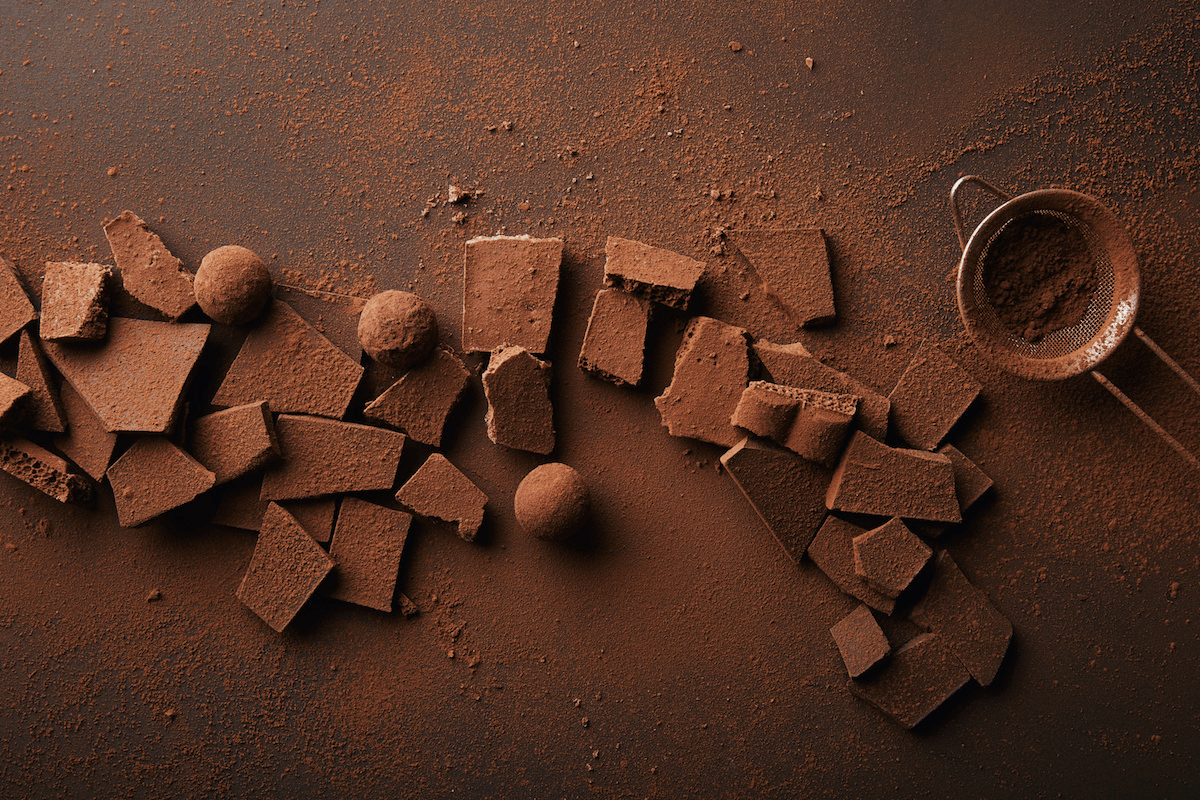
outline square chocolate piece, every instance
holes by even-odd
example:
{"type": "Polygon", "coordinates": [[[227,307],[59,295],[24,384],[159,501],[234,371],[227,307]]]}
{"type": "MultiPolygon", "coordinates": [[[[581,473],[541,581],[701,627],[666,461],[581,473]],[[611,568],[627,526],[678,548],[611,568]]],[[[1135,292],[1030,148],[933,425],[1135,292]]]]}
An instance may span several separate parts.
{"type": "Polygon", "coordinates": [[[836,318],[827,243],[823,231],[815,228],[799,230],[732,231],[729,235],[733,244],[758,274],[769,292],[780,302],[797,325],[803,326],[833,322],[836,318]]]}
{"type": "Polygon", "coordinates": [[[672,436],[689,437],[731,448],[745,437],[745,433],[732,424],[731,419],[749,379],[750,363],[747,331],[701,315],[689,322],[675,359],[672,381],[661,396],[654,401],[664,425],[672,436]]]}
{"type": "Polygon", "coordinates": [[[254,554],[237,592],[237,597],[277,632],[282,632],[333,568],[335,563],[289,513],[275,503],[270,503],[265,513],[254,554]]]}
{"type": "Polygon", "coordinates": [[[867,605],[861,604],[830,629],[850,678],[859,678],[883,660],[890,652],[890,644],[867,605]]]}
{"type": "Polygon", "coordinates": [[[647,330],[650,314],[650,304],[648,300],[614,289],[603,289],[597,293],[578,360],[580,368],[618,385],[637,386],[641,380],[644,362],[647,330]]]}
{"type": "Polygon", "coordinates": [[[890,395],[892,410],[891,418],[897,433],[916,448],[924,450],[934,450],[979,394],[982,388],[981,384],[938,348],[926,343],[921,346],[890,395]]]}
{"type": "Polygon", "coordinates": [[[848,685],[854,694],[875,706],[905,728],[912,728],[947,700],[970,680],[970,675],[943,640],[935,634],[921,634],[895,652],[886,666],[869,680],[851,680],[848,685]]]}
{"type": "Polygon", "coordinates": [[[877,591],[855,573],[852,542],[854,537],[863,533],[865,529],[831,515],[826,517],[807,549],[807,556],[840,590],[884,614],[891,615],[895,607],[895,600],[877,591]]]}
{"type": "Polygon", "coordinates": [[[47,262],[43,284],[40,338],[48,342],[78,342],[100,340],[106,336],[108,318],[108,284],[112,274],[110,267],[93,263],[65,262],[47,262]]]}
{"type": "Polygon", "coordinates": [[[546,353],[558,285],[564,242],[558,238],[539,239],[523,235],[473,238],[466,243],[464,264],[463,349],[469,352],[489,352],[504,346],[521,347],[534,354],[546,353]]]}
{"type": "Polygon", "coordinates": [[[392,611],[399,566],[412,517],[406,513],[390,509],[347,496],[343,501],[329,554],[336,563],[328,592],[331,597],[386,612],[392,611]]]}
{"type": "Polygon", "coordinates": [[[900,519],[894,518],[883,525],[854,537],[852,544],[856,574],[865,579],[875,589],[886,596],[895,598],[904,592],[929,561],[932,555],[930,548],[908,529],[900,519]]]}

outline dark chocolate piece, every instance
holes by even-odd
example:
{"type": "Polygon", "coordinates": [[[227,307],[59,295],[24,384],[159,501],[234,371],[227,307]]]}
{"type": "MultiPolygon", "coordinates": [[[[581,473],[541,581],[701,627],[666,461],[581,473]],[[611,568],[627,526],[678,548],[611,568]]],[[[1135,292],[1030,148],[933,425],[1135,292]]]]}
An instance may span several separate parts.
{"type": "Polygon", "coordinates": [[[843,592],[858,599],[881,613],[890,615],[895,607],[895,600],[877,591],[855,573],[852,542],[854,537],[866,531],[861,528],[837,517],[831,515],[826,517],[807,549],[808,558],[843,592]]]}
{"type": "Polygon", "coordinates": [[[794,322],[800,326],[829,323],[836,319],[827,243],[822,229],[794,230],[734,231],[729,233],[731,241],[763,280],[768,292],[782,304],[794,322]]]}
{"type": "Polygon", "coordinates": [[[650,312],[650,301],[616,289],[603,289],[597,293],[578,360],[579,367],[618,385],[637,386],[641,380],[644,362],[647,329],[650,312]]]}
{"type": "Polygon", "coordinates": [[[219,485],[261,468],[279,458],[280,453],[269,408],[266,401],[234,407],[200,417],[189,426],[186,447],[189,453],[214,474],[219,485]]]}
{"type": "Polygon", "coordinates": [[[386,612],[392,611],[399,566],[412,517],[405,513],[350,497],[343,500],[329,554],[336,563],[328,592],[331,597],[386,612]]]}
{"type": "Polygon", "coordinates": [[[890,652],[890,644],[867,605],[861,604],[830,629],[850,678],[859,678],[883,660],[890,652]]]}
{"type": "Polygon", "coordinates": [[[495,443],[511,448],[545,455],[553,451],[555,444],[555,432],[553,422],[553,409],[549,393],[551,365],[538,359],[521,347],[506,347],[493,353],[482,379],[488,406],[486,418],[488,437],[495,443]]]}
{"type": "Polygon", "coordinates": [[[37,314],[15,266],[1,255],[0,257],[0,344],[7,341],[21,329],[38,318],[37,314]]]}
{"type": "Polygon", "coordinates": [[[32,393],[26,400],[25,416],[30,426],[37,430],[54,433],[64,433],[67,422],[52,369],[47,362],[40,343],[33,334],[26,330],[21,333],[16,377],[18,381],[28,386],[32,393]]]}
{"type": "Polygon", "coordinates": [[[276,631],[282,632],[336,564],[289,513],[275,503],[270,503],[266,510],[253,556],[237,592],[238,598],[276,631]]]}
{"type": "Polygon", "coordinates": [[[855,573],[866,580],[871,586],[884,595],[895,598],[904,592],[928,562],[933,552],[897,518],[893,518],[883,525],[854,537],[852,542],[855,573]]]}
{"type": "Polygon", "coordinates": [[[391,489],[394,484],[405,439],[403,434],[376,427],[301,415],[281,415],[276,422],[276,437],[283,460],[264,474],[261,497],[268,500],[289,500],[349,492],[391,489]]]}
{"type": "Polygon", "coordinates": [[[33,397],[33,391],[28,385],[5,374],[0,371],[0,428],[11,428],[19,421],[23,421],[27,414],[28,403],[33,397]]]}
{"type": "Polygon", "coordinates": [[[606,245],[605,281],[607,285],[671,307],[686,310],[696,284],[704,270],[704,263],[668,250],[621,238],[609,236],[606,245]]]}
{"type": "Polygon", "coordinates": [[[934,634],[921,634],[895,652],[884,669],[870,680],[851,680],[848,685],[854,694],[875,706],[905,728],[912,728],[942,704],[967,683],[971,677],[940,637],[934,634]]]}
{"type": "Polygon", "coordinates": [[[109,267],[93,263],[65,262],[47,262],[43,283],[40,337],[45,342],[79,342],[100,340],[105,337],[108,320],[108,284],[112,273],[109,267]]]}
{"type": "Polygon", "coordinates": [[[954,485],[953,469],[948,456],[921,451],[891,448],[860,432],[856,432],[835,471],[826,499],[826,505],[831,510],[891,517],[900,517],[939,522],[960,522],[961,517],[954,485]]]}
{"type": "Polygon", "coordinates": [[[141,437],[108,468],[107,475],[112,488],[120,525],[124,527],[137,527],[164,513],[184,505],[212,487],[215,481],[215,475],[165,437],[141,437]]]}
{"type": "Polygon", "coordinates": [[[442,455],[434,452],[422,466],[401,488],[396,495],[396,500],[417,514],[456,524],[458,535],[466,541],[473,542],[482,523],[487,497],[472,481],[442,455]]]}
{"type": "Polygon", "coordinates": [[[171,254],[158,235],[153,232],[141,218],[129,211],[124,211],[115,219],[105,223],[103,227],[117,266],[123,288],[139,302],[156,310],[172,321],[178,321],[195,303],[192,274],[186,270],[180,260],[171,254]]]}
{"type": "Polygon", "coordinates": [[[429,360],[407,372],[364,409],[364,416],[368,419],[396,427],[416,441],[440,448],[446,422],[453,408],[468,386],[470,375],[460,359],[446,348],[437,348],[429,360]]]}
{"type": "Polygon", "coordinates": [[[24,439],[15,438],[0,440],[0,468],[50,497],[62,503],[89,503],[93,496],[92,486],[86,479],[71,473],[65,460],[24,439]]]}
{"type": "Polygon", "coordinates": [[[689,323],[675,359],[672,381],[663,394],[654,400],[663,422],[672,436],[691,437],[731,448],[746,436],[730,422],[743,391],[748,384],[750,366],[747,335],[744,330],[707,317],[695,317],[689,323]]]}
{"type": "Polygon", "coordinates": [[[62,382],[60,395],[67,420],[67,432],[53,438],[54,445],[82,470],[98,482],[102,480],[111,461],[118,435],[107,430],[101,421],[78,393],[66,382],[62,382]]]}
{"type": "Polygon", "coordinates": [[[949,431],[980,393],[982,385],[938,348],[923,343],[890,395],[892,407],[891,418],[896,431],[903,439],[919,449],[932,451],[943,440],[949,431]]]}

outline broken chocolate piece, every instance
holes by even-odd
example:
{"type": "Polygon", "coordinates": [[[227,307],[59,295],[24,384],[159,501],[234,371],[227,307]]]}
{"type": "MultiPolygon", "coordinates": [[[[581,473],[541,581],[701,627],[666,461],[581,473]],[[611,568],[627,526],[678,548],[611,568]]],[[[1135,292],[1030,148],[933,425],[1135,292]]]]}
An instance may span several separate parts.
{"type": "Polygon", "coordinates": [[[323,544],[328,543],[332,537],[339,506],[339,497],[333,496],[281,502],[279,505],[289,512],[316,541],[323,544]]]}
{"type": "Polygon", "coordinates": [[[38,317],[38,316],[14,264],[0,255],[0,344],[7,341],[16,333],[38,317]]]}
{"type": "Polygon", "coordinates": [[[392,611],[399,566],[412,517],[406,513],[348,497],[343,501],[329,554],[336,563],[328,593],[333,598],[386,612],[392,611]]]}
{"type": "Polygon", "coordinates": [[[672,435],[693,438],[729,447],[742,440],[745,435],[730,422],[744,389],[748,386],[750,365],[747,331],[707,317],[695,317],[689,323],[675,358],[672,382],[655,401],[663,423],[672,435]]]}
{"type": "Polygon", "coordinates": [[[781,444],[787,438],[800,403],[799,399],[781,385],[758,381],[752,381],[742,392],[731,419],[733,425],[743,428],[756,435],[781,444]]]}
{"type": "Polygon", "coordinates": [[[954,485],[953,469],[948,456],[923,451],[891,448],[860,432],[856,432],[836,469],[826,497],[826,505],[831,510],[891,517],[899,517],[940,522],[960,522],[961,517],[954,485]]]}
{"type": "Polygon", "coordinates": [[[852,542],[855,573],[866,580],[875,589],[886,596],[895,598],[904,592],[928,562],[933,552],[897,518],[893,518],[883,525],[854,537],[852,542]]]}
{"type": "Polygon", "coordinates": [[[440,448],[446,422],[451,412],[468,385],[470,376],[462,361],[449,350],[439,347],[426,362],[408,371],[366,407],[363,413],[366,418],[398,428],[416,441],[440,448]]]}
{"type": "Polygon", "coordinates": [[[881,661],[890,653],[890,644],[867,605],[861,604],[830,629],[850,678],[859,678],[881,661]]]}
{"type": "Polygon", "coordinates": [[[945,455],[951,459],[954,474],[956,495],[959,501],[960,509],[964,513],[976,503],[993,485],[991,478],[961,452],[952,445],[947,444],[937,449],[937,453],[945,455]]]}
{"type": "Polygon", "coordinates": [[[558,287],[563,248],[562,239],[540,239],[522,235],[481,237],[466,241],[464,262],[463,349],[469,352],[486,352],[508,346],[521,347],[534,354],[546,353],[558,287]]]}
{"type": "Polygon", "coordinates": [[[605,284],[629,293],[645,297],[651,301],[683,310],[687,310],[694,287],[704,270],[704,263],[668,250],[621,238],[609,236],[606,245],[605,284]]]}
{"type": "Polygon", "coordinates": [[[22,331],[20,342],[16,377],[18,381],[28,386],[32,392],[26,401],[26,418],[33,429],[54,433],[63,433],[66,429],[66,419],[53,374],[38,340],[28,331],[22,331]]]}
{"type": "Polygon", "coordinates": [[[125,211],[115,219],[105,223],[103,227],[118,269],[123,288],[141,303],[160,312],[171,321],[176,321],[195,304],[193,277],[183,266],[179,259],[172,255],[158,235],[151,231],[144,221],[130,211],[125,211]]]}
{"type": "Polygon", "coordinates": [[[410,618],[419,614],[419,608],[408,596],[402,593],[398,593],[396,604],[402,615],[406,618],[410,618]]]}
{"type": "Polygon", "coordinates": [[[8,428],[25,416],[27,411],[27,405],[33,395],[31,388],[25,384],[0,372],[0,428],[8,428]]]}
{"type": "Polygon", "coordinates": [[[249,475],[225,485],[219,490],[219,500],[212,516],[211,523],[244,530],[259,531],[269,501],[261,500],[261,477],[253,475],[249,475]]]}
{"type": "Polygon", "coordinates": [[[276,631],[282,632],[336,564],[288,512],[275,503],[270,503],[267,508],[253,556],[237,592],[238,598],[276,631]]]}
{"type": "Polygon", "coordinates": [[[189,453],[216,476],[216,485],[222,484],[265,466],[279,457],[279,448],[275,438],[274,426],[268,404],[263,401],[212,413],[196,419],[189,428],[186,447],[189,453]]]}
{"type": "Polygon", "coordinates": [[[113,490],[119,522],[122,527],[136,527],[160,515],[183,505],[214,486],[215,475],[165,437],[141,437],[108,468],[107,475],[113,490]]]}
{"type": "Polygon", "coordinates": [[[467,542],[474,541],[482,523],[487,497],[472,481],[442,455],[434,452],[422,466],[401,488],[396,495],[396,500],[418,515],[456,524],[458,535],[467,542]]]}
{"type": "Polygon", "coordinates": [[[819,229],[795,230],[733,231],[728,234],[734,245],[763,281],[769,293],[781,303],[796,324],[802,326],[832,322],[836,317],[827,244],[823,231],[819,229]]]}
{"type": "Polygon", "coordinates": [[[391,489],[394,484],[405,439],[403,434],[376,427],[301,415],[281,415],[276,422],[276,438],[284,461],[264,474],[261,498],[269,500],[288,500],[349,492],[391,489]]]}
{"type": "Polygon", "coordinates": [[[644,298],[635,296],[616,289],[603,289],[597,293],[578,360],[579,367],[619,386],[640,384],[644,362],[647,329],[650,315],[650,303],[644,298]]]}
{"type": "Polygon", "coordinates": [[[938,348],[928,344],[923,344],[891,393],[891,418],[897,433],[916,448],[924,450],[934,450],[983,389],[981,384],[938,348]]]}
{"type": "Polygon", "coordinates": [[[26,440],[17,438],[0,440],[0,468],[50,497],[62,503],[89,503],[93,495],[92,488],[85,478],[70,473],[68,463],[63,459],[26,440]]]}
{"type": "Polygon", "coordinates": [[[895,600],[877,591],[855,573],[852,543],[854,537],[866,531],[861,528],[837,517],[831,515],[826,517],[807,549],[807,555],[820,570],[843,592],[858,599],[877,611],[890,615],[895,607],[895,600]]]}
{"type": "Polygon", "coordinates": [[[831,475],[829,470],[800,458],[795,454],[769,442],[753,438],[746,438],[724,454],[720,462],[766,526],[793,561],[799,563],[826,515],[821,503],[831,475]]]}
{"type": "Polygon", "coordinates": [[[53,442],[71,461],[96,481],[102,480],[110,463],[118,435],[107,430],[101,421],[77,392],[66,382],[62,382],[60,395],[67,421],[67,432],[54,438],[53,442]]]}
{"type": "Polygon", "coordinates": [[[40,337],[45,342],[82,342],[104,339],[108,321],[108,283],[112,275],[110,267],[93,263],[65,262],[47,262],[43,283],[40,337]]]}
{"type": "Polygon", "coordinates": [[[314,290],[279,284],[273,286],[274,297],[283,302],[340,350],[347,354],[354,363],[361,363],[362,348],[358,338],[359,317],[366,303],[366,298],[314,290]]]}
{"type": "Polygon", "coordinates": [[[546,455],[553,451],[555,444],[555,432],[553,422],[553,409],[549,393],[551,365],[538,359],[522,347],[505,347],[494,352],[482,377],[488,408],[486,419],[488,435],[492,442],[514,449],[546,455]]]}
{"type": "Polygon", "coordinates": [[[362,367],[334,345],[281,300],[275,300],[251,330],[213,399],[214,405],[233,406],[266,400],[274,413],[305,413],[338,419],[344,417],[364,371],[362,367]]]}
{"type": "Polygon", "coordinates": [[[895,652],[886,667],[870,680],[850,681],[847,686],[857,696],[875,706],[905,728],[912,728],[966,684],[971,677],[940,637],[934,634],[921,634],[895,652]]]}
{"type": "Polygon", "coordinates": [[[114,317],[109,322],[109,335],[103,346],[73,346],[47,342],[44,346],[46,354],[60,372],[111,432],[165,433],[172,429],[179,414],[184,391],[209,334],[210,326],[206,324],[176,324],[114,317]]]}
{"type": "Polygon", "coordinates": [[[743,392],[731,420],[733,424],[779,443],[808,460],[832,467],[838,458],[857,411],[858,397],[792,387],[754,380],[743,392]]]}
{"type": "Polygon", "coordinates": [[[940,636],[979,684],[986,687],[993,681],[1007,652],[1013,631],[1011,623],[995,607],[982,592],[968,581],[948,552],[942,550],[934,560],[933,578],[928,589],[911,611],[910,618],[919,626],[940,636]]]}

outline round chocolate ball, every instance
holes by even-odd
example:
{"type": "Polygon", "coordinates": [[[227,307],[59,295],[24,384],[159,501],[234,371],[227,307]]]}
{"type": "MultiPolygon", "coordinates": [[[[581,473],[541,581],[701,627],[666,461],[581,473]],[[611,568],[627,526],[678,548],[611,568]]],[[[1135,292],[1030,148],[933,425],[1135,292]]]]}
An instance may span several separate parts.
{"type": "Polygon", "coordinates": [[[229,325],[239,325],[249,323],[259,315],[269,300],[272,286],[271,275],[265,264],[253,251],[241,246],[229,245],[217,248],[204,257],[195,276],[194,289],[197,303],[207,316],[218,322],[229,325]]]}
{"type": "Polygon", "coordinates": [[[563,463],[548,463],[535,468],[521,481],[515,494],[514,509],[518,521],[524,530],[540,539],[557,541],[567,538],[582,528],[589,514],[590,496],[587,485],[575,469],[563,463]]]}
{"type": "Polygon", "coordinates": [[[425,360],[436,346],[438,339],[438,329],[436,316],[431,306],[415,294],[396,290],[388,290],[373,295],[366,303],[361,315],[358,327],[358,338],[363,349],[372,359],[399,369],[407,369],[425,360]]]}

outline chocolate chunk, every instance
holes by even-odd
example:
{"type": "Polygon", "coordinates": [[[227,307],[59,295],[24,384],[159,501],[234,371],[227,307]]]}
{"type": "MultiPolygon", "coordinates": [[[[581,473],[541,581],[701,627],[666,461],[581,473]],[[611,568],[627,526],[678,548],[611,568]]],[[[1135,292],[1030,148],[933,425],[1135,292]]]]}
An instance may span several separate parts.
{"type": "Polygon", "coordinates": [[[409,370],[365,408],[364,416],[368,419],[390,425],[403,431],[416,441],[440,448],[447,418],[469,384],[470,375],[462,361],[449,350],[439,347],[425,363],[409,370]]]}
{"type": "Polygon", "coordinates": [[[766,526],[790,557],[798,564],[826,515],[821,503],[831,474],[829,470],[800,458],[792,452],[760,439],[745,438],[721,457],[721,463],[766,526]]]}
{"type": "Polygon", "coordinates": [[[553,451],[555,444],[555,432],[553,422],[553,409],[549,393],[551,365],[538,359],[521,347],[506,347],[494,352],[482,377],[488,408],[486,419],[488,435],[492,442],[511,448],[545,455],[553,451]]]}
{"type": "Polygon", "coordinates": [[[578,360],[579,367],[620,386],[640,384],[643,369],[650,304],[647,300],[616,289],[604,289],[597,293],[578,360]]]}
{"type": "Polygon", "coordinates": [[[980,685],[987,686],[993,681],[1007,652],[1013,631],[1011,624],[992,604],[982,592],[970,583],[947,552],[942,550],[935,558],[932,581],[926,592],[910,612],[910,619],[923,629],[939,635],[980,685]]]}
{"type": "Polygon", "coordinates": [[[22,331],[21,335],[16,378],[31,389],[31,395],[27,398],[25,412],[28,423],[33,429],[54,433],[63,433],[66,429],[66,419],[52,370],[47,362],[39,341],[28,331],[22,331]]]}
{"type": "Polygon", "coordinates": [[[966,512],[970,508],[993,486],[993,481],[976,465],[956,448],[952,445],[947,444],[937,449],[937,453],[945,455],[951,459],[954,474],[956,495],[962,512],[966,512]]]}
{"type": "Polygon", "coordinates": [[[293,286],[274,284],[274,297],[284,303],[357,364],[361,363],[362,351],[358,336],[358,327],[360,316],[366,304],[366,298],[306,289],[293,286]]]}
{"type": "Polygon", "coordinates": [[[266,400],[274,413],[305,413],[338,419],[344,417],[364,371],[362,367],[329,341],[285,303],[275,299],[251,330],[213,399],[214,405],[233,406],[266,400]]]}
{"type": "Polygon", "coordinates": [[[406,513],[348,497],[343,501],[329,554],[336,563],[327,593],[333,598],[386,612],[391,612],[400,562],[412,517],[406,513]]]}
{"type": "Polygon", "coordinates": [[[0,428],[6,428],[11,427],[26,416],[28,402],[33,398],[33,392],[29,386],[0,372],[0,428]]]}
{"type": "Polygon", "coordinates": [[[40,338],[48,342],[78,342],[99,340],[105,337],[108,320],[108,284],[112,274],[110,268],[101,264],[70,262],[47,262],[43,284],[40,338]]]}
{"type": "Polygon", "coordinates": [[[151,231],[144,221],[130,211],[125,211],[116,218],[104,224],[104,230],[116,263],[124,289],[141,303],[158,311],[172,321],[178,321],[195,303],[193,277],[176,257],[171,254],[158,235],[151,231]]]}
{"type": "Polygon", "coordinates": [[[852,543],[855,572],[880,593],[895,598],[904,592],[929,561],[932,551],[896,517],[883,525],[854,537],[852,543]]]}
{"type": "Polygon", "coordinates": [[[112,487],[120,525],[124,527],[136,527],[166,512],[184,505],[212,487],[215,481],[215,475],[165,437],[141,437],[108,468],[107,475],[112,487]]]}
{"type": "Polygon", "coordinates": [[[216,476],[216,484],[222,484],[265,466],[280,456],[269,406],[263,401],[227,409],[203,416],[195,420],[189,427],[186,447],[189,453],[216,476]]]}
{"type": "Polygon", "coordinates": [[[762,279],[769,293],[782,304],[794,322],[800,326],[832,322],[836,318],[827,244],[823,231],[819,229],[795,230],[735,231],[728,233],[731,241],[762,279]]]}
{"type": "Polygon", "coordinates": [[[826,497],[826,505],[831,510],[891,517],[895,516],[937,522],[960,522],[961,516],[955,491],[952,464],[947,456],[923,451],[891,448],[860,432],[856,432],[836,469],[826,497]]]}
{"type": "Polygon", "coordinates": [[[21,329],[38,318],[37,314],[15,266],[0,255],[0,343],[5,342],[21,329]]]}
{"type": "Polygon", "coordinates": [[[936,448],[949,431],[980,393],[982,386],[947,355],[932,345],[923,344],[891,393],[892,412],[891,417],[897,433],[916,448],[930,450],[936,448]]]}
{"type": "Polygon", "coordinates": [[[742,393],[749,381],[749,356],[747,335],[744,330],[707,317],[695,317],[689,322],[675,359],[672,381],[663,394],[654,400],[663,422],[673,436],[689,437],[730,447],[745,437],[730,421],[742,393]]]}
{"type": "Polygon", "coordinates": [[[894,653],[886,667],[870,680],[850,681],[847,686],[857,696],[875,706],[905,728],[912,728],[966,684],[971,677],[954,656],[941,638],[933,634],[921,634],[894,653]]]}
{"type": "Polygon", "coordinates": [[[60,450],[75,464],[96,481],[102,481],[110,462],[119,435],[108,430],[83,399],[67,382],[62,382],[60,395],[67,421],[67,432],[54,438],[53,443],[60,450]]]}
{"type": "Polygon", "coordinates": [[[854,537],[863,533],[864,529],[834,516],[827,516],[806,550],[807,555],[820,570],[843,592],[858,599],[878,611],[890,615],[895,608],[895,600],[877,591],[855,573],[852,543],[854,537]]]}
{"type": "Polygon", "coordinates": [[[238,598],[276,631],[282,632],[336,564],[289,513],[275,503],[270,503],[265,513],[254,553],[237,592],[238,598]]]}
{"type": "Polygon", "coordinates": [[[281,415],[276,422],[276,438],[284,461],[264,474],[261,498],[271,500],[287,500],[350,492],[391,489],[394,484],[405,439],[403,434],[371,426],[298,415],[281,415]]]}
{"type": "Polygon", "coordinates": [[[837,460],[854,420],[858,405],[858,397],[792,387],[754,380],[743,392],[731,420],[733,424],[779,443],[808,460],[832,467],[837,460]]]}
{"type": "Polygon", "coordinates": [[[92,488],[85,478],[71,473],[65,460],[24,439],[16,438],[0,440],[0,468],[17,478],[61,503],[89,503],[93,496],[92,488]]]}
{"type": "Polygon", "coordinates": [[[759,436],[781,443],[786,440],[799,406],[799,399],[781,385],[758,381],[753,381],[743,390],[731,419],[732,424],[759,436]]]}
{"type": "Polygon", "coordinates": [[[176,324],[114,317],[110,320],[108,337],[103,346],[73,346],[47,342],[44,346],[46,354],[60,372],[101,420],[107,431],[118,432],[166,433],[172,429],[180,412],[183,393],[210,332],[208,324],[176,324]]]}
{"type": "Polygon", "coordinates": [[[671,307],[686,310],[693,290],[704,269],[704,263],[668,250],[621,238],[609,236],[606,245],[605,281],[607,285],[671,307]]]}
{"type": "Polygon", "coordinates": [[[508,346],[521,347],[536,355],[546,352],[558,286],[563,247],[562,239],[538,239],[524,235],[473,238],[466,243],[464,264],[463,349],[469,352],[485,352],[508,346]]]}
{"type": "Polygon", "coordinates": [[[473,542],[482,523],[487,497],[476,485],[442,455],[434,452],[422,466],[401,488],[396,495],[396,500],[417,514],[456,524],[458,535],[467,542],[473,542]]]}
{"type": "Polygon", "coordinates": [[[890,652],[890,644],[870,610],[866,605],[861,604],[830,629],[850,678],[859,678],[884,659],[890,652]]]}
{"type": "Polygon", "coordinates": [[[419,614],[419,607],[408,597],[402,593],[398,593],[396,605],[405,618],[410,618],[419,614]]]}

